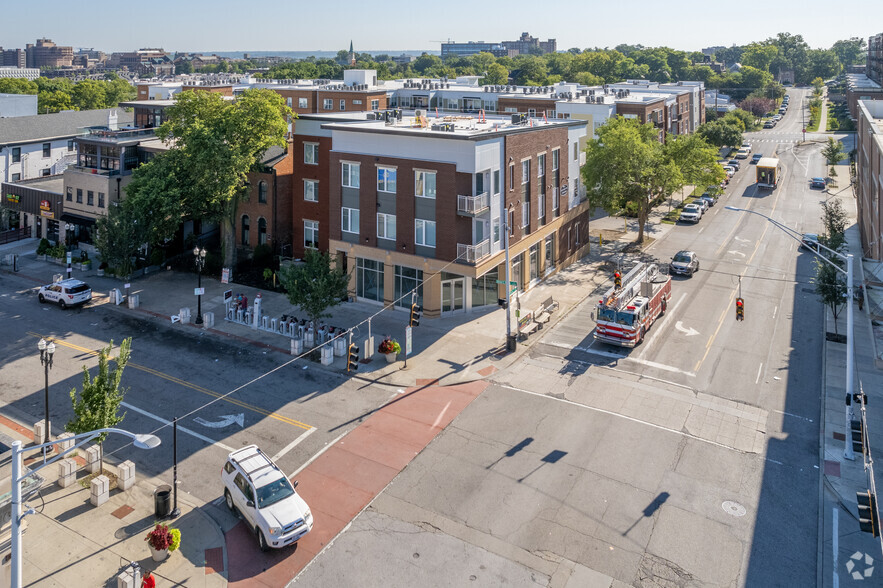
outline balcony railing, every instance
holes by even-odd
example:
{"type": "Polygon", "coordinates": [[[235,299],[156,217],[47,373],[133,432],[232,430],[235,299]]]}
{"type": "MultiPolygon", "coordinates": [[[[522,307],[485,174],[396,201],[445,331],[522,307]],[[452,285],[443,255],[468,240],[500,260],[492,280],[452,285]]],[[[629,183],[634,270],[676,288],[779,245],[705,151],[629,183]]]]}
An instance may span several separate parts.
{"type": "Polygon", "coordinates": [[[475,215],[486,210],[489,206],[489,197],[487,191],[476,196],[458,195],[458,214],[475,215]]]}
{"type": "Polygon", "coordinates": [[[106,176],[108,177],[113,176],[120,175],[120,170],[104,170],[96,168],[82,166],[76,165],[70,165],[67,169],[73,170],[82,173],[96,175],[106,176]]]}
{"type": "Polygon", "coordinates": [[[482,259],[490,254],[490,240],[488,239],[476,245],[460,244],[457,245],[457,261],[461,263],[466,263],[473,264],[482,259]]]}
{"type": "Polygon", "coordinates": [[[90,129],[87,139],[94,140],[99,140],[116,142],[123,141],[130,141],[135,139],[146,138],[155,136],[156,128],[142,128],[140,129],[122,129],[118,130],[100,129],[90,129]]]}

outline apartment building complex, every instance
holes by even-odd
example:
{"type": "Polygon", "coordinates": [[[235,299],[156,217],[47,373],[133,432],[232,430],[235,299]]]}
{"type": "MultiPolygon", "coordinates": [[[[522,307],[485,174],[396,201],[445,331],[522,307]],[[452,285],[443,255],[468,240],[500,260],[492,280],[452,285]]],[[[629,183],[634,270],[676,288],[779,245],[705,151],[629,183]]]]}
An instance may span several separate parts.
{"type": "Polygon", "coordinates": [[[26,56],[26,67],[31,68],[56,68],[71,67],[73,58],[73,48],[68,46],[58,46],[50,39],[44,38],[42,39],[37,39],[35,44],[26,44],[25,50],[26,56]]]}
{"type": "Polygon", "coordinates": [[[883,33],[869,37],[868,46],[867,69],[867,76],[879,85],[883,85],[883,33]]]}
{"type": "Polygon", "coordinates": [[[856,139],[856,191],[858,216],[862,245],[863,256],[879,261],[883,261],[883,100],[860,100],[857,104],[858,115],[856,139]]]}
{"type": "Polygon", "coordinates": [[[545,41],[532,37],[528,32],[523,32],[517,40],[492,43],[481,41],[476,42],[472,41],[458,43],[449,41],[441,44],[441,55],[443,59],[448,56],[466,56],[484,52],[490,53],[497,57],[514,57],[521,54],[538,54],[553,53],[557,51],[557,43],[555,39],[549,39],[545,41]]]}

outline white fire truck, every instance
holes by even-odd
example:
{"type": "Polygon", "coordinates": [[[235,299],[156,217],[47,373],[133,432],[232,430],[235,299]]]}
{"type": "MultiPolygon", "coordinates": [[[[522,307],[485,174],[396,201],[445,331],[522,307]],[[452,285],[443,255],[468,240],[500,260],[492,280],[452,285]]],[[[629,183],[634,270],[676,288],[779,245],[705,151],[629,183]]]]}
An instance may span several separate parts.
{"type": "Polygon", "coordinates": [[[599,341],[625,347],[634,347],[642,342],[646,332],[658,317],[664,313],[671,296],[671,276],[660,274],[656,264],[640,262],[622,278],[621,287],[612,286],[599,302],[595,314],[596,326],[594,337],[599,341]]]}

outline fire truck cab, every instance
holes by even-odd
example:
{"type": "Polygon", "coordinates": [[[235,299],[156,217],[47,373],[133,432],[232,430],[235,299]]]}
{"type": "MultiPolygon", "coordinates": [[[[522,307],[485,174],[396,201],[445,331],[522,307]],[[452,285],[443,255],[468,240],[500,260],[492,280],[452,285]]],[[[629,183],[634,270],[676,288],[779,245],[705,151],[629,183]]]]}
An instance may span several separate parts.
{"type": "Polygon", "coordinates": [[[637,265],[624,277],[620,289],[615,286],[608,290],[598,304],[595,317],[596,323],[594,338],[603,342],[626,347],[634,347],[642,342],[646,332],[657,318],[664,313],[671,295],[671,276],[659,274],[657,264],[642,263],[637,265]]]}

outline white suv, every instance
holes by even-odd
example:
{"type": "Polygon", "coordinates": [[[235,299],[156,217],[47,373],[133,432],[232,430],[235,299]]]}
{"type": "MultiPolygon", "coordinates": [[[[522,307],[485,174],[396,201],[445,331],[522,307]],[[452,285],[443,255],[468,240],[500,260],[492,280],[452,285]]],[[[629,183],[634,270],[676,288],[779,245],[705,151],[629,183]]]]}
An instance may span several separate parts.
{"type": "Polygon", "coordinates": [[[43,286],[38,291],[38,298],[41,303],[48,302],[55,302],[63,309],[69,306],[74,306],[85,303],[91,300],[92,296],[92,291],[88,284],[76,279],[67,279],[43,286]]]}
{"type": "Polygon", "coordinates": [[[293,544],[310,531],[313,525],[312,513],[306,503],[295,491],[297,481],[293,486],[277,465],[255,445],[250,445],[229,454],[220,476],[224,485],[224,497],[227,507],[233,512],[239,512],[257,537],[260,549],[266,552],[270,547],[279,548],[293,544]]]}

